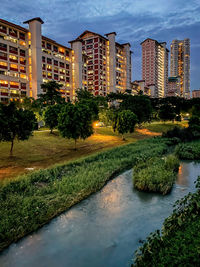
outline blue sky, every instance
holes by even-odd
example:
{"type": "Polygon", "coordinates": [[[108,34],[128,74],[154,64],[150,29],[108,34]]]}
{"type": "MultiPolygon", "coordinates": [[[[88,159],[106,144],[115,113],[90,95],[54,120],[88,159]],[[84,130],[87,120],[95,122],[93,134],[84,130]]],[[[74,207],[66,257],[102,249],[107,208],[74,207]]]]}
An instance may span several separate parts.
{"type": "Polygon", "coordinates": [[[172,39],[178,39],[191,38],[191,90],[200,88],[200,0],[119,0],[26,0],[1,0],[1,18],[23,26],[22,22],[33,17],[41,17],[45,23],[43,26],[43,34],[67,46],[69,41],[75,38],[85,30],[95,31],[103,35],[108,32],[117,31],[117,41],[122,42],[130,42],[134,53],[132,57],[133,68],[132,79],[141,79],[141,51],[140,42],[149,37],[161,41],[166,41],[169,49],[172,39]]]}

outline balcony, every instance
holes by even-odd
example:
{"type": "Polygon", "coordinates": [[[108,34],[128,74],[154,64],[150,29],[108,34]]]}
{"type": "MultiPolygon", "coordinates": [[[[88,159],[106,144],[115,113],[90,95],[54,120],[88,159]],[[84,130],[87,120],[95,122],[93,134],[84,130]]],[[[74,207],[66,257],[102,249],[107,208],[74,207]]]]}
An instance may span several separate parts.
{"type": "Polygon", "coordinates": [[[1,94],[0,92],[1,96],[8,96],[8,93],[4,92],[1,92],[1,94]]]}
{"type": "Polygon", "coordinates": [[[14,85],[10,84],[10,88],[14,88],[19,89],[19,85],[14,85]]]}
{"type": "Polygon", "coordinates": [[[26,73],[26,70],[24,70],[20,69],[20,73],[26,73]]]}
{"type": "Polygon", "coordinates": [[[18,72],[18,68],[16,68],[10,67],[10,70],[18,72]]]}
{"type": "Polygon", "coordinates": [[[15,37],[17,37],[17,33],[11,32],[9,32],[9,35],[15,37]]]}
{"type": "Polygon", "coordinates": [[[26,89],[26,86],[22,85],[21,84],[21,89],[26,89]]]}
{"type": "Polygon", "coordinates": [[[0,51],[7,51],[7,47],[1,47],[0,45],[0,51]]]}
{"type": "MultiPolygon", "coordinates": [[[[9,52],[13,54],[16,54],[17,56],[18,52],[19,51],[11,50],[10,48],[9,52]]],[[[21,55],[21,54],[20,53],[20,55],[21,55]]],[[[24,54],[24,56],[25,56],[25,55],[24,54]]]]}
{"type": "Polygon", "coordinates": [[[52,69],[51,68],[47,68],[47,71],[52,71],[52,69]]]}
{"type": "Polygon", "coordinates": [[[6,29],[1,29],[0,27],[0,32],[3,33],[5,33],[6,35],[7,31],[6,29]]]}
{"type": "Polygon", "coordinates": [[[7,56],[0,56],[0,59],[7,60],[7,56]]]}
{"type": "Polygon", "coordinates": [[[26,61],[20,61],[21,66],[22,65],[26,65],[26,61]]]}
{"type": "Polygon", "coordinates": [[[8,84],[2,83],[0,83],[0,86],[3,87],[8,87],[8,84]]]}
{"type": "Polygon", "coordinates": [[[10,58],[10,62],[18,63],[18,61],[19,60],[15,59],[10,58]]]}
{"type": "Polygon", "coordinates": [[[0,65],[0,68],[3,69],[7,69],[8,67],[4,65],[0,65]]]}

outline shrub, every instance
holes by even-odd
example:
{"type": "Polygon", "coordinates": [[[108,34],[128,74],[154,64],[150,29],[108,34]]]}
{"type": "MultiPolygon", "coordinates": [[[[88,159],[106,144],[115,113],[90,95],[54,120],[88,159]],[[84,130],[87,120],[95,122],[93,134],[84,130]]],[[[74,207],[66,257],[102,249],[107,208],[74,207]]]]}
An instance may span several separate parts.
{"type": "Polygon", "coordinates": [[[200,142],[192,142],[194,143],[184,144],[180,144],[176,147],[175,152],[176,155],[181,159],[196,160],[200,159],[200,142]]]}
{"type": "Polygon", "coordinates": [[[142,191],[158,192],[163,194],[164,195],[170,192],[173,185],[176,177],[175,172],[178,171],[179,164],[178,159],[173,155],[171,155],[166,158],[162,159],[158,158],[151,158],[151,159],[144,162],[141,162],[136,165],[133,170],[133,183],[135,188],[142,191]]]}
{"type": "Polygon", "coordinates": [[[161,266],[200,266],[199,248],[200,240],[200,194],[200,175],[197,180],[196,186],[197,190],[194,194],[190,193],[186,196],[180,200],[175,203],[175,208],[172,214],[164,222],[161,234],[159,230],[157,230],[148,237],[143,246],[138,249],[135,254],[135,261],[132,267],[139,267],[146,266],[144,267],[161,266]]]}

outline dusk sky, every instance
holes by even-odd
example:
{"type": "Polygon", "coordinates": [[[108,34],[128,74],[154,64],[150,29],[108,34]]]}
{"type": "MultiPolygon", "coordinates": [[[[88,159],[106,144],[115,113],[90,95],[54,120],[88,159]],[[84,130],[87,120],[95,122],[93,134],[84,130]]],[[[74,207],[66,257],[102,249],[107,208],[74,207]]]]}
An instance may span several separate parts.
{"type": "Polygon", "coordinates": [[[76,37],[86,30],[90,30],[103,35],[113,31],[117,32],[116,38],[118,42],[130,42],[133,51],[132,62],[133,67],[132,76],[132,80],[141,79],[141,48],[140,43],[145,39],[149,37],[161,41],[166,41],[169,49],[172,39],[178,39],[191,38],[191,90],[200,88],[200,0],[119,0],[31,0],[1,0],[1,18],[25,27],[22,22],[34,17],[40,17],[44,20],[43,31],[43,35],[53,39],[65,45],[69,46],[68,42],[76,37]]]}

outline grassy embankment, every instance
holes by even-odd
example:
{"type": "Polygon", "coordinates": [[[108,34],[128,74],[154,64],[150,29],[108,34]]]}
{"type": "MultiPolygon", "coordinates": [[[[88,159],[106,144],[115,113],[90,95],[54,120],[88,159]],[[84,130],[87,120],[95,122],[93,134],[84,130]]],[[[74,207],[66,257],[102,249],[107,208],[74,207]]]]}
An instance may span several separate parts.
{"type": "MultiPolygon", "coordinates": [[[[172,266],[200,266],[200,175],[197,180],[196,187],[197,189],[195,193],[190,193],[176,203],[175,208],[171,216],[166,219],[163,225],[162,231],[157,231],[151,234],[141,248],[138,249],[135,255],[135,261],[133,267],[154,267],[161,266],[159,267],[172,266]]],[[[177,145],[176,154],[182,159],[196,159],[200,160],[200,141],[177,145]]]]}
{"type": "Polygon", "coordinates": [[[37,229],[49,221],[54,217],[87,197],[91,194],[102,188],[107,181],[120,172],[131,167],[137,162],[142,160],[146,160],[151,157],[162,156],[168,149],[167,140],[160,138],[153,138],[140,141],[108,150],[70,163],[56,166],[48,169],[36,171],[13,180],[6,179],[0,185],[0,250],[29,233],[37,229]]]}
{"type": "Polygon", "coordinates": [[[166,219],[164,223],[162,231],[157,231],[151,234],[141,248],[136,252],[134,264],[131,266],[136,267],[154,267],[161,266],[159,267],[172,266],[200,266],[200,196],[200,177],[199,175],[197,186],[197,191],[193,194],[190,193],[176,204],[176,208],[171,216],[166,219]]]}
{"type": "Polygon", "coordinates": [[[170,192],[176,179],[176,172],[178,171],[179,167],[179,161],[177,157],[173,155],[170,155],[165,158],[155,157],[156,158],[151,158],[146,161],[142,161],[135,165],[133,169],[133,183],[135,188],[141,191],[152,192],[156,192],[160,193],[164,195],[170,192]]]}
{"type": "MultiPolygon", "coordinates": [[[[11,178],[32,171],[31,169],[35,170],[52,166],[58,163],[65,163],[74,160],[114,147],[126,144],[154,136],[161,133],[166,127],[171,128],[178,124],[167,123],[163,124],[164,123],[152,123],[153,127],[151,131],[144,129],[136,129],[134,133],[126,135],[126,141],[123,141],[117,133],[114,133],[110,127],[96,128],[94,135],[84,141],[80,140],[77,145],[78,150],[74,152],[74,144],[73,140],[68,140],[59,136],[56,130],[53,135],[48,132],[50,131],[35,131],[33,136],[27,141],[19,142],[16,141],[14,147],[14,157],[10,158],[9,155],[10,143],[4,142],[0,143],[0,179],[11,178]]],[[[152,126],[148,123],[148,127],[152,126]]]]}

